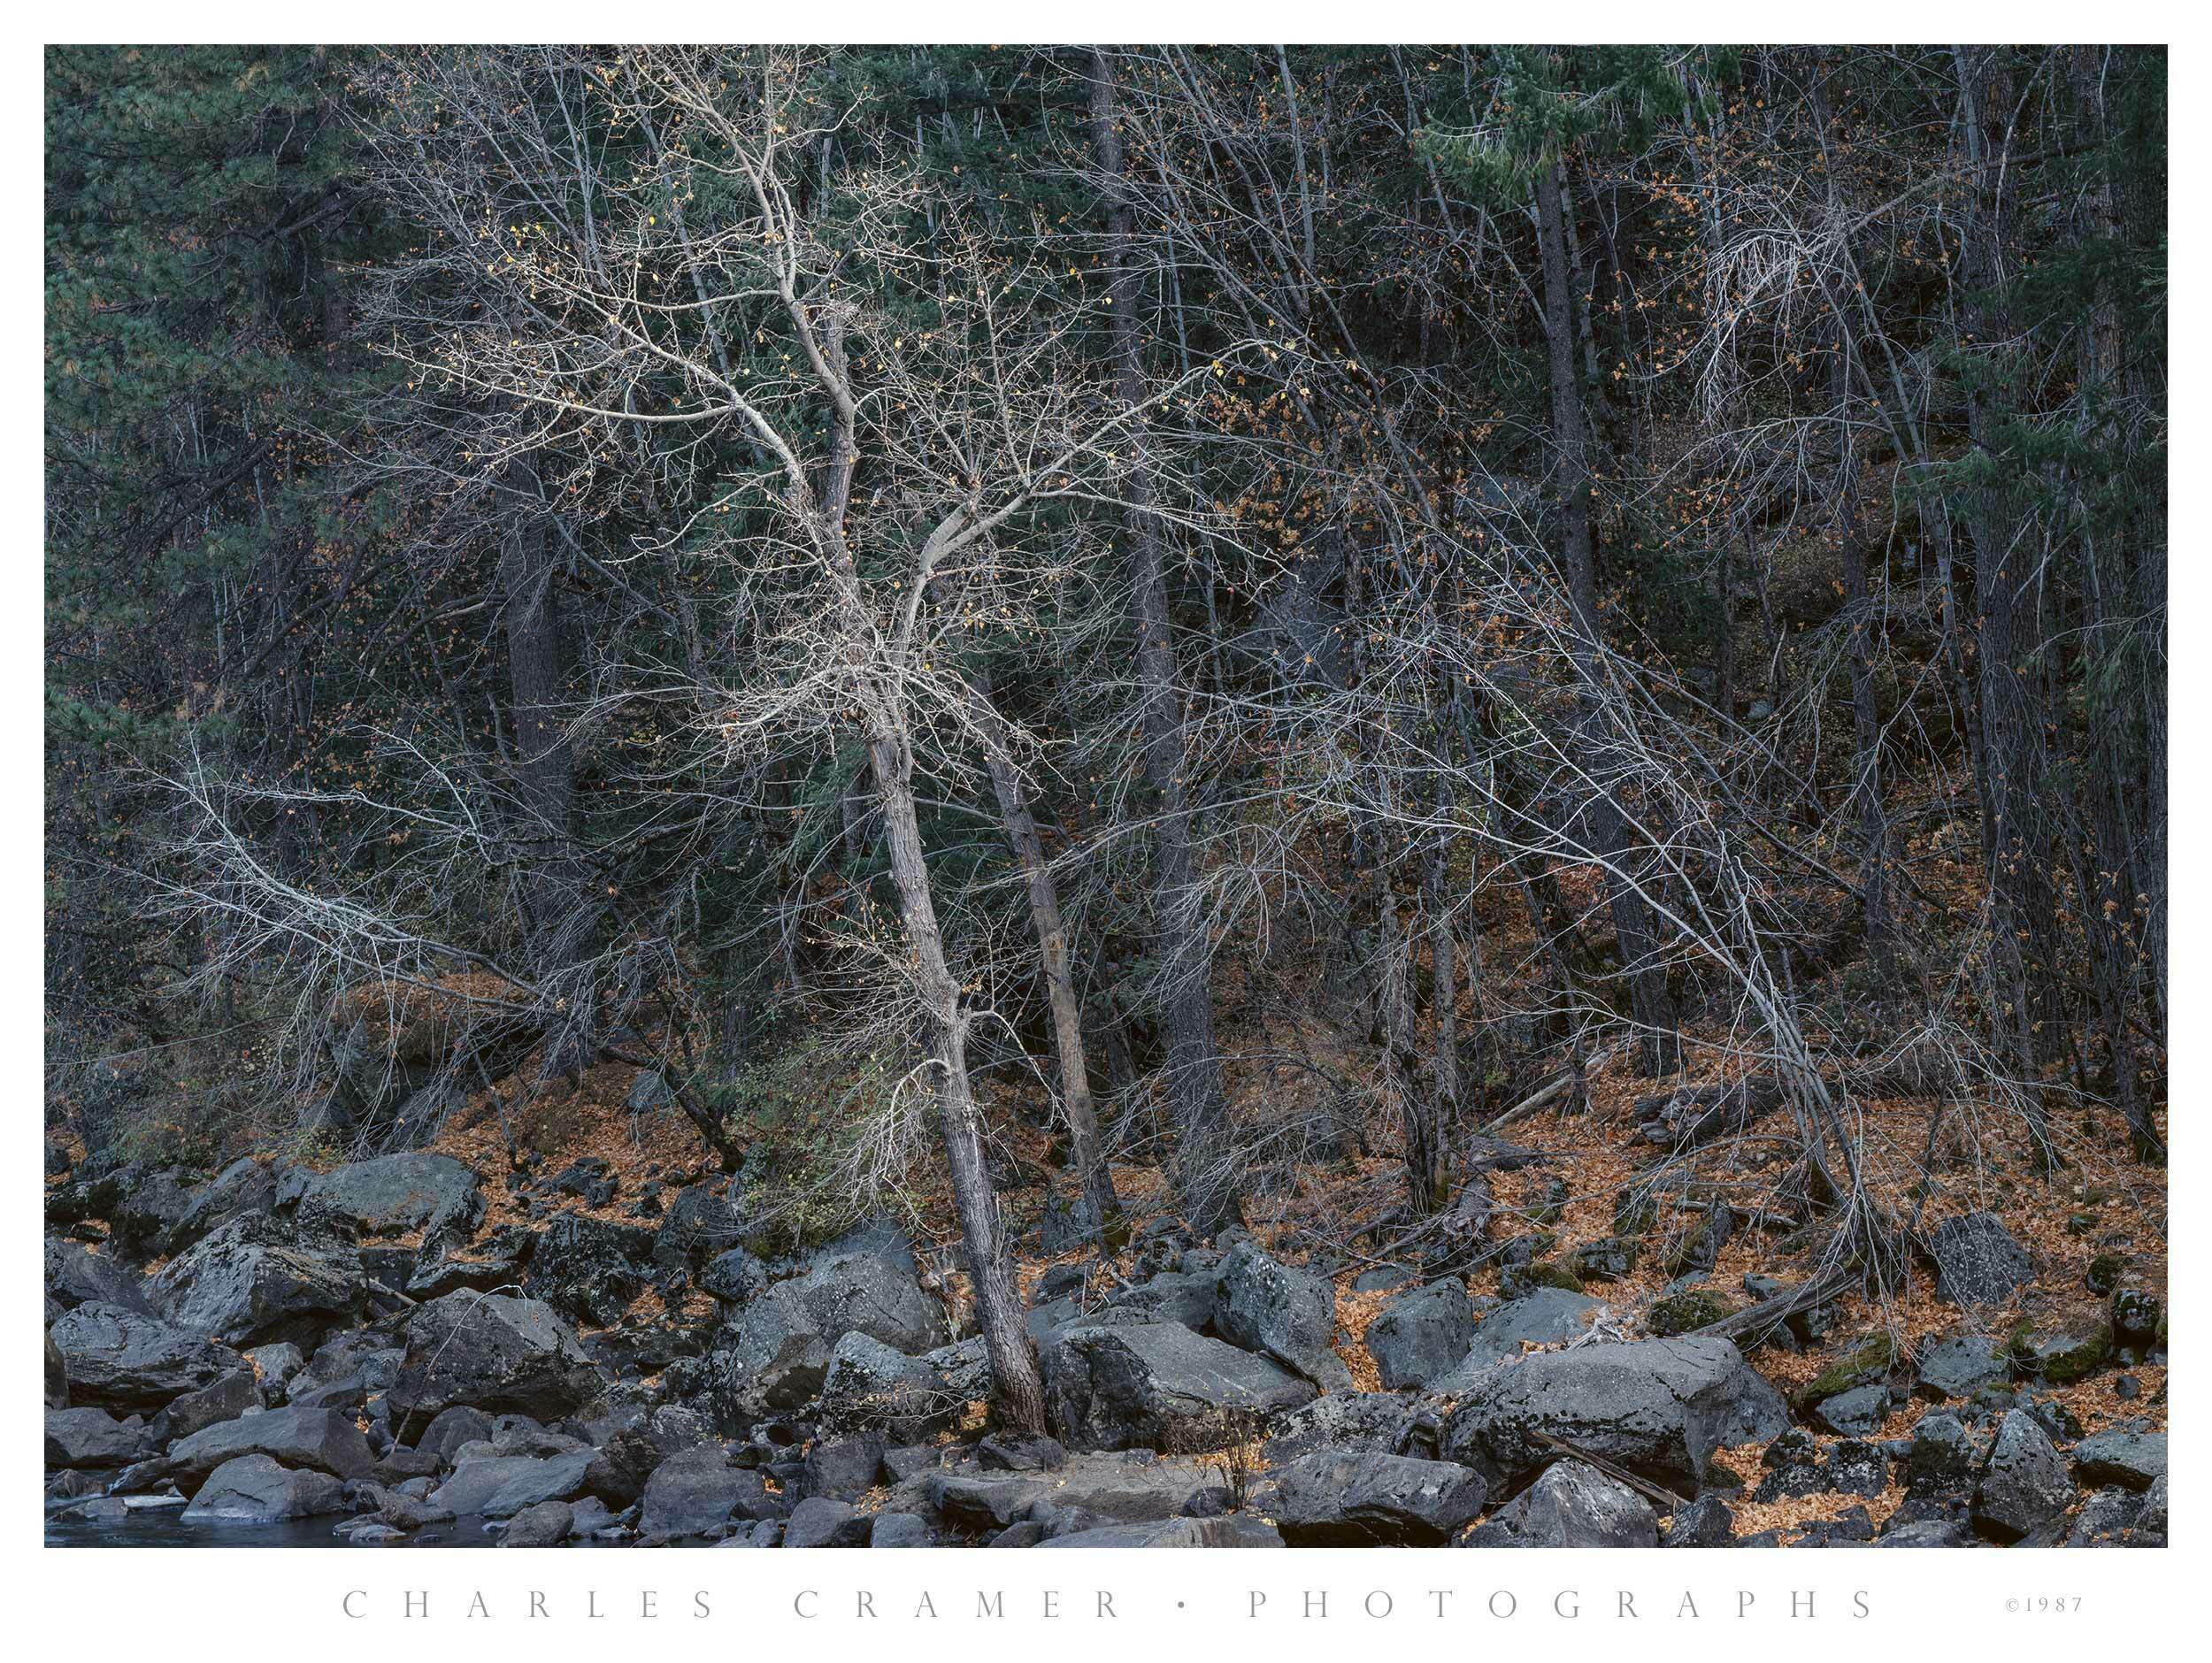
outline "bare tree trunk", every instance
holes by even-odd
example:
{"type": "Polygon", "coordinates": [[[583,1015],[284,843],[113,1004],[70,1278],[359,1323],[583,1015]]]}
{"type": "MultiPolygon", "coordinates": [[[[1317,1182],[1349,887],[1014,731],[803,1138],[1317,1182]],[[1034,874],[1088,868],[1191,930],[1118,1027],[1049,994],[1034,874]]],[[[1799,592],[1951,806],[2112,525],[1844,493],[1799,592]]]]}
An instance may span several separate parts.
{"type": "Polygon", "coordinates": [[[1041,1378],[1015,1283],[964,1054],[966,1023],[958,985],[946,958],[916,813],[910,750],[896,735],[871,734],[868,747],[884,810],[885,837],[931,1040],[942,1138],[997,1405],[1006,1422],[1020,1430],[1041,1433],[1046,1421],[1041,1378]]]}
{"type": "MultiPolygon", "coordinates": [[[[1575,365],[1575,337],[1563,203],[1562,165],[1554,162],[1537,171],[1537,196],[1555,442],[1559,452],[1559,482],[1579,672],[1585,686],[1583,730],[1590,740],[1594,767],[1603,769],[1598,712],[1601,647],[1596,585],[1595,550],[1590,518],[1591,482],[1580,381],[1575,365]]],[[[1623,870],[1635,861],[1627,820],[1609,786],[1601,780],[1588,810],[1600,854],[1617,869],[1607,873],[1609,904],[1648,1073],[1670,1072],[1678,1064],[1678,1032],[1663,965],[1656,962],[1647,908],[1623,870]]]]}
{"type": "Polygon", "coordinates": [[[977,672],[969,678],[976,696],[972,713],[985,738],[984,753],[1007,839],[1021,864],[1053,1022],[1062,1092],[1076,1168],[1084,1194],[1084,1230],[1102,1236],[1118,1210],[1091,1091],[1084,1053],[1080,1003],[1075,992],[1067,934],[1060,908],[1056,883],[1044,853],[1041,838],[1020,778],[1012,764],[1004,723],[991,702],[988,686],[977,672]]]}
{"type": "Polygon", "coordinates": [[[545,519],[536,470],[526,461],[518,461],[508,471],[514,497],[498,563],[517,750],[518,790],[524,823],[519,841],[526,910],[533,938],[528,956],[565,1000],[565,1020],[546,1037],[543,1077],[572,1077],[593,1061],[594,996],[586,971],[597,910],[591,906],[588,877],[572,838],[573,756],[561,713],[566,663],[549,525],[545,519]]]}
{"type": "MultiPolygon", "coordinates": [[[[1146,771],[1156,796],[1156,923],[1164,942],[1164,1016],[1168,1037],[1168,1087],[1179,1138],[1175,1179],[1179,1201],[1194,1230],[1209,1238],[1237,1221],[1233,1164],[1225,1142],[1226,1111],[1213,1021],[1210,939],[1199,903],[1189,793],[1186,784],[1181,687],[1171,633],[1162,539],[1153,507],[1149,467],[1140,431],[1130,436],[1140,455],[1129,475],[1131,563],[1146,771]]],[[[1141,282],[1133,260],[1133,215],[1127,198],[1112,71],[1103,52],[1093,52],[1090,100],[1091,137],[1101,172],[1109,182],[1110,285],[1118,397],[1129,407],[1142,402],[1141,344],[1137,329],[1141,282]]]]}

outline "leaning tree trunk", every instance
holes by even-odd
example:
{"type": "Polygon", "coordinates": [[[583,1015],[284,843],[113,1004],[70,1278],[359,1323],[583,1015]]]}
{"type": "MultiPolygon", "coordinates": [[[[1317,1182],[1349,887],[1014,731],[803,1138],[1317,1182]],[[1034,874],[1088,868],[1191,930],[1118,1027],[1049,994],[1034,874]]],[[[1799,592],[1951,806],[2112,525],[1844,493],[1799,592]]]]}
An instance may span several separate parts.
{"type": "Polygon", "coordinates": [[[1118,1210],[1089,1082],[1084,1052],[1080,1004],[1075,991],[1067,936],[1055,880],[1023,783],[1012,763],[1005,724],[991,701],[988,685],[979,674],[973,679],[973,714],[983,737],[986,759],[1007,837],[1022,868],[1054,1028],[1062,1092],[1075,1164],[1083,1192],[1083,1228],[1102,1239],[1118,1210]]]}
{"type": "Polygon", "coordinates": [[[966,1018],[957,982],[947,961],[916,814],[910,749],[898,735],[876,733],[868,744],[883,808],[885,839],[933,1053],[942,1138],[997,1406],[1007,1423],[1025,1432],[1042,1433],[1046,1422],[1042,1381],[1016,1287],[997,1199],[988,1170],[981,1120],[965,1061],[966,1018]]]}
{"type": "MultiPolygon", "coordinates": [[[[1164,943],[1169,1094],[1179,1137],[1175,1188],[1193,1230],[1208,1237],[1237,1222],[1235,1172],[1225,1138],[1226,1110],[1213,1020],[1210,939],[1198,897],[1190,800],[1186,784],[1182,699],[1168,611],[1164,553],[1141,431],[1129,436],[1136,455],[1128,482],[1131,579],[1136,625],[1144,766],[1158,805],[1155,824],[1156,921],[1164,943]]],[[[1109,183],[1109,284],[1117,397],[1133,409],[1143,398],[1141,346],[1137,329],[1141,282],[1132,257],[1133,215],[1127,198],[1112,73],[1102,52],[1092,54],[1091,134],[1100,171],[1109,183]]]]}
{"type": "MultiPolygon", "coordinates": [[[[1554,162],[1539,169],[1536,182],[1553,422],[1574,626],[1576,667],[1585,689],[1581,727],[1593,768],[1602,770],[1601,636],[1589,500],[1591,487],[1581,383],[1575,365],[1573,315],[1562,196],[1562,165],[1554,162]]],[[[1606,861],[1609,910],[1636,1018],[1643,1031],[1642,1049],[1648,1073],[1671,1072],[1678,1061],[1678,1032],[1664,967],[1656,961],[1648,911],[1629,873],[1635,858],[1627,819],[1609,785],[1600,778],[1589,809],[1599,854],[1606,861]]]]}

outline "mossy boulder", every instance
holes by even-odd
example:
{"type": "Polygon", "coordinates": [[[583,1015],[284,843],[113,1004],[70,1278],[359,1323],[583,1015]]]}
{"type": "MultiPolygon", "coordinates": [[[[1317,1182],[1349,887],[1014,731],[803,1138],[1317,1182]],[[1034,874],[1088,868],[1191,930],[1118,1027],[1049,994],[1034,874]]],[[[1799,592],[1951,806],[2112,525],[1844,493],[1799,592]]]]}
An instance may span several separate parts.
{"type": "Polygon", "coordinates": [[[1827,1399],[1859,1386],[1875,1383],[1886,1377],[1897,1362],[1897,1342],[1885,1330],[1868,1337],[1839,1360],[1829,1365],[1798,1393],[1797,1402],[1801,1409],[1809,1408],[1827,1399]]]}
{"type": "Polygon", "coordinates": [[[2020,1364],[2052,1384],[2065,1384],[2083,1378],[2102,1367],[2111,1355],[2112,1336],[2110,1325],[2101,1320],[2078,1319],[2056,1324],[2046,1330],[2026,1334],[2016,1342],[2014,1355],[2020,1364]]]}
{"type": "Polygon", "coordinates": [[[1500,1273],[1499,1293],[1508,1300],[1518,1299],[1539,1289],[1550,1288],[1570,1292],[1582,1291],[1582,1281],[1571,1266],[1559,1261],[1545,1260],[1517,1267],[1509,1266],[1500,1273]]]}
{"type": "Polygon", "coordinates": [[[1571,1256],[1571,1263],[1584,1283],[1620,1281],[1632,1272],[1638,1254],[1637,1243],[1631,1238],[1611,1237],[1578,1245],[1571,1256]]]}
{"type": "Polygon", "coordinates": [[[2117,1286],[2127,1268],[2127,1261],[2124,1255],[2106,1252],[2093,1258],[2086,1268],[2085,1281],[2090,1291],[2101,1295],[2110,1295],[2117,1286]]]}
{"type": "Polygon", "coordinates": [[[1726,1297],[1709,1290],[1689,1290],[1674,1293],[1655,1302],[1649,1314],[1647,1325],[1652,1334],[1667,1338],[1686,1334],[1716,1322],[1734,1313],[1735,1306],[1726,1297]]]}

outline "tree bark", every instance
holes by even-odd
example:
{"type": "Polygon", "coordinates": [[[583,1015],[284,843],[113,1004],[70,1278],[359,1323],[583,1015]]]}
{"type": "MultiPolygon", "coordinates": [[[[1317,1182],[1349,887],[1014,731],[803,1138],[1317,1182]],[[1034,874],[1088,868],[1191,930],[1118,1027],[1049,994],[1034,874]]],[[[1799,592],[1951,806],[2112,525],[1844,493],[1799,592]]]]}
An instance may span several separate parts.
{"type": "MultiPolygon", "coordinates": [[[[1577,670],[1584,686],[1582,725],[1587,759],[1597,770],[1604,768],[1599,709],[1601,647],[1594,544],[1590,517],[1591,482],[1581,386],[1575,364],[1575,337],[1563,203],[1563,164],[1550,163],[1538,169],[1536,186],[1553,422],[1576,645],[1577,670]]],[[[1608,781],[1598,778],[1589,811],[1598,854],[1606,861],[1609,907],[1649,1074],[1670,1072],[1678,1064],[1678,1032],[1663,965],[1656,962],[1648,911],[1630,875],[1636,862],[1628,821],[1608,781]]]]}
{"type": "MultiPolygon", "coordinates": [[[[1233,1157],[1225,1146],[1226,1109],[1213,1022],[1210,939],[1199,904],[1190,796],[1186,782],[1181,690],[1168,611],[1164,550],[1142,434],[1131,433],[1138,454],[1128,481],[1130,559],[1146,773],[1158,802],[1155,823],[1156,926],[1163,939],[1169,1096],[1179,1136],[1174,1185],[1187,1219],[1198,1235],[1210,1237],[1238,1220],[1233,1157]]],[[[1127,193],[1112,70],[1102,52],[1093,52],[1090,98],[1091,137],[1100,172],[1108,182],[1109,280],[1117,397],[1132,408],[1143,399],[1142,349],[1137,328],[1141,282],[1133,263],[1133,216],[1127,193]]]]}

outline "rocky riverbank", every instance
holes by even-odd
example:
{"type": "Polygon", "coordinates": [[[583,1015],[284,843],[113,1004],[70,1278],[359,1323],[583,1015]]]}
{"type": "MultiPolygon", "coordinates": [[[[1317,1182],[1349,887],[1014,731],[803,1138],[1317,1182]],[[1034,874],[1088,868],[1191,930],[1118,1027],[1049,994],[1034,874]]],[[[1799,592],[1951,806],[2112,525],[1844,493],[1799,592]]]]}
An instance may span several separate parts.
{"type": "Polygon", "coordinates": [[[51,1541],[299,1543],[308,1529],[351,1544],[919,1546],[2164,1545],[2166,1444],[2142,1383],[2163,1376],[2166,1318],[2154,1294],[2119,1281],[2078,1321],[2000,1323],[1989,1316],[2034,1273],[2031,1257],[1992,1215],[1967,1215],[1933,1233],[1936,1282],[1956,1322],[1916,1343],[1848,1330],[1785,1278],[1746,1275],[1740,1295],[1691,1261],[1660,1301],[1633,1312],[1608,1304],[1605,1276],[1638,1250],[1632,1230],[1566,1265],[1509,1243],[1494,1294],[1443,1267],[1378,1266],[1348,1283],[1371,1307],[1356,1336],[1326,1267],[1279,1262],[1240,1231],[1201,1242],[1156,1219],[1118,1265],[1058,1262],[1035,1279],[1026,1322],[1043,1364],[1052,1437],[1019,1437],[988,1423],[989,1365],[936,1270],[895,1228],[870,1222],[808,1253],[765,1258],[743,1212],[710,1181],[626,1199],[585,1162],[535,1184],[529,1222],[487,1230],[480,1176],[447,1155],[403,1153],[324,1171],[244,1160],[212,1176],[131,1167],[57,1179],[46,1201],[46,1509],[51,1541]],[[2092,1377],[2141,1412],[2085,1427],[2065,1393],[2092,1377]],[[1749,1355],[1713,1319],[1770,1301],[1779,1313],[1749,1355]]]}

